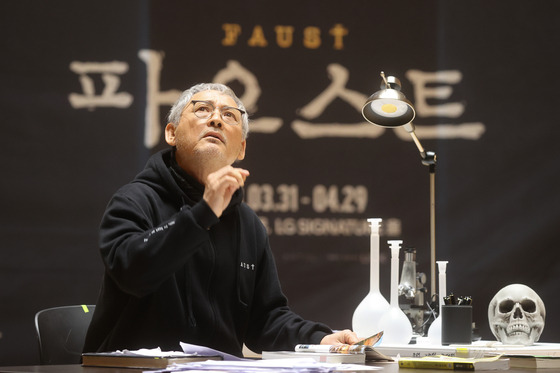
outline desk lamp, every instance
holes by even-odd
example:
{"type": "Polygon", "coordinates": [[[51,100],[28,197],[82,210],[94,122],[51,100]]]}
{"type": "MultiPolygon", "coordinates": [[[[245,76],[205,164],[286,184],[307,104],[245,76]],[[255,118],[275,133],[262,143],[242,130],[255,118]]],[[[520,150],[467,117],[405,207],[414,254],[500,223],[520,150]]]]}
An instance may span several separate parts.
{"type": "Polygon", "coordinates": [[[435,153],[429,151],[425,151],[415,133],[415,129],[412,122],[415,117],[415,111],[413,106],[401,91],[401,85],[400,80],[392,76],[386,77],[383,71],[380,73],[382,80],[380,90],[371,95],[367,100],[362,109],[362,114],[367,121],[378,126],[389,128],[403,127],[411,136],[420,153],[422,164],[429,167],[430,183],[430,225],[431,253],[430,257],[431,285],[431,296],[433,297],[436,293],[436,277],[435,224],[435,173],[436,157],[435,153]]]}

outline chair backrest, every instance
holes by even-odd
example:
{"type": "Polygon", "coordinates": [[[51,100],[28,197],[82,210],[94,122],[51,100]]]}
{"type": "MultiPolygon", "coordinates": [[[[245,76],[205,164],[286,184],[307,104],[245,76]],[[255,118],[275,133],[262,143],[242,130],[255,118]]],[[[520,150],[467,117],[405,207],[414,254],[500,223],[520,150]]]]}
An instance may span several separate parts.
{"type": "Polygon", "coordinates": [[[39,343],[40,360],[41,364],[79,364],[81,361],[81,356],[87,330],[91,321],[95,305],[74,305],[46,309],[36,313],[35,318],[35,325],[39,343]]]}

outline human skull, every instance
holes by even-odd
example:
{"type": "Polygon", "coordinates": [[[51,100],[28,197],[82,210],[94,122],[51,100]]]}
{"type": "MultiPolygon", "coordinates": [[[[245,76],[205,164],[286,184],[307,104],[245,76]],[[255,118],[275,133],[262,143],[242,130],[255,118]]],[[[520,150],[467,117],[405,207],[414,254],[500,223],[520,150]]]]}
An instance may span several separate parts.
{"type": "Polygon", "coordinates": [[[544,328],[546,310],[544,304],[538,294],[529,287],[521,284],[512,284],[503,288],[494,296],[489,305],[488,312],[489,325],[494,335],[498,341],[508,344],[531,345],[538,340],[544,328]]]}

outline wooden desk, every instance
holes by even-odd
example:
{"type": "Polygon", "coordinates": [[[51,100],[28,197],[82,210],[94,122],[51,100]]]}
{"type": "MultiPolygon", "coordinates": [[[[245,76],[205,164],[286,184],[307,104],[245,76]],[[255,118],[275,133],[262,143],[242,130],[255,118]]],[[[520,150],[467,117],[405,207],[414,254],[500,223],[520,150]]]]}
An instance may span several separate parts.
{"type": "Polygon", "coordinates": [[[120,368],[89,367],[83,367],[77,364],[75,365],[47,365],[25,366],[20,366],[0,367],[0,373],[9,373],[14,372],[23,373],[21,372],[36,373],[137,373],[146,371],[142,369],[120,368]]]}
{"type": "MultiPolygon", "coordinates": [[[[83,367],[80,365],[39,365],[35,366],[20,366],[0,367],[0,373],[82,373],[138,373],[146,370],[141,369],[119,368],[87,367],[83,367]]],[[[552,373],[552,371],[547,369],[519,369],[513,368],[506,371],[486,371],[497,373],[501,372],[522,373],[552,373]]],[[[426,369],[406,369],[398,370],[398,367],[392,367],[401,373],[442,373],[442,370],[426,369]]],[[[395,370],[388,367],[388,369],[379,371],[381,372],[394,372],[395,370]]],[[[480,373],[485,371],[476,371],[480,373]]]]}

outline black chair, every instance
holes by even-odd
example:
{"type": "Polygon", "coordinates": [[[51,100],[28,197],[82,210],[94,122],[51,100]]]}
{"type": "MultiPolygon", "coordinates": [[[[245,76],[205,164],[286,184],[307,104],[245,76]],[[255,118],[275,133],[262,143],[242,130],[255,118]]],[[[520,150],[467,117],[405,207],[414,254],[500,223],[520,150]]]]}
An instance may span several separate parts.
{"type": "Polygon", "coordinates": [[[40,357],[40,362],[42,365],[49,364],[79,364],[81,361],[81,356],[87,330],[92,318],[95,305],[74,305],[45,309],[36,313],[35,318],[36,333],[38,337],[40,357]]]}

